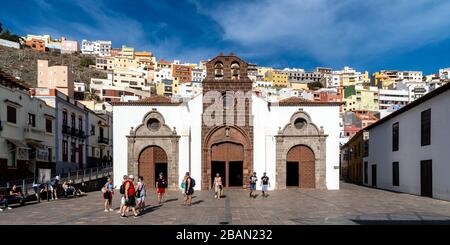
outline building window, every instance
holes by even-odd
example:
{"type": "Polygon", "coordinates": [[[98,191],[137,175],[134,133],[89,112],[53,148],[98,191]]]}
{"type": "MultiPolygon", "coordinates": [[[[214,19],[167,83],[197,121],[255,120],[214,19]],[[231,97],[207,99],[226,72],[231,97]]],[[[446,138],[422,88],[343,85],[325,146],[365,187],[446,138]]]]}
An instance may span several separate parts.
{"type": "Polygon", "coordinates": [[[90,135],[95,136],[96,132],[95,127],[95,125],[91,125],[90,135]]]}
{"type": "Polygon", "coordinates": [[[80,116],[78,119],[78,127],[80,131],[82,131],[83,125],[83,118],[80,116]]]}
{"type": "Polygon", "coordinates": [[[52,162],[52,148],[48,148],[47,151],[48,149],[48,162],[52,162]]]}
{"type": "Polygon", "coordinates": [[[75,123],[75,115],[73,112],[71,115],[71,126],[74,130],[76,128],[75,125],[76,121],[75,123]]]}
{"type": "Polygon", "coordinates": [[[368,182],[368,162],[364,162],[364,183],[367,184],[368,182]]]}
{"type": "Polygon", "coordinates": [[[15,124],[17,123],[17,110],[16,108],[11,106],[7,106],[7,122],[15,124]]]}
{"type": "Polygon", "coordinates": [[[398,151],[399,149],[399,123],[397,122],[398,123],[394,123],[392,127],[392,151],[398,151]]]}
{"type": "Polygon", "coordinates": [[[68,161],[68,142],[65,140],[63,140],[62,145],[63,146],[62,149],[63,161],[66,162],[68,161]]]}
{"type": "Polygon", "coordinates": [[[76,145],[75,143],[71,143],[71,162],[74,162],[75,164],[76,160],[76,145]]]}
{"type": "Polygon", "coordinates": [[[28,125],[34,127],[36,127],[36,118],[35,114],[29,113],[28,116],[28,125]]]}
{"type": "Polygon", "coordinates": [[[48,133],[52,133],[53,125],[52,120],[50,119],[45,119],[46,121],[46,132],[48,133]]]}
{"type": "Polygon", "coordinates": [[[399,162],[393,162],[392,165],[392,170],[393,182],[393,186],[399,186],[399,162]]]}
{"type": "Polygon", "coordinates": [[[431,144],[431,109],[429,109],[427,110],[422,112],[421,115],[421,146],[426,146],[431,144]]]}

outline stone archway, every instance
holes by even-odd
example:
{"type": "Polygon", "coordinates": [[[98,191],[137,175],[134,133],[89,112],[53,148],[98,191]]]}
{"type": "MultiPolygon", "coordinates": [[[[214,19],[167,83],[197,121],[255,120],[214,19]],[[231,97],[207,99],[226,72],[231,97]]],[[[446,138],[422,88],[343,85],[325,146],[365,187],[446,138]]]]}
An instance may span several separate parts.
{"type": "Polygon", "coordinates": [[[158,176],[159,172],[163,172],[164,175],[167,179],[167,167],[168,165],[167,160],[168,160],[166,152],[160,147],[156,146],[149,146],[142,151],[139,156],[138,161],[138,175],[143,177],[147,184],[147,188],[154,188],[155,186],[156,179],[158,176]],[[161,167],[165,168],[165,171],[160,169],[161,167]]]}
{"type": "Polygon", "coordinates": [[[213,161],[218,160],[228,162],[226,165],[228,173],[230,164],[234,164],[238,162],[242,162],[242,187],[245,188],[248,186],[249,173],[253,170],[253,165],[252,146],[250,138],[242,128],[235,126],[224,126],[222,127],[216,127],[210,130],[205,138],[202,159],[202,190],[207,190],[211,188],[212,183],[211,179],[212,175],[212,165],[213,161]]]}
{"type": "MultiPolygon", "coordinates": [[[[300,108],[299,111],[293,114],[288,124],[282,129],[281,126],[276,137],[276,189],[286,189],[287,166],[287,162],[293,158],[297,159],[302,156],[295,158],[295,154],[301,154],[301,152],[294,153],[297,146],[302,146],[307,147],[310,151],[304,149],[306,154],[310,154],[309,158],[314,158],[314,178],[310,177],[308,181],[311,182],[311,179],[314,179],[314,187],[304,187],[308,188],[326,189],[326,136],[322,127],[320,129],[311,121],[311,117],[300,108]],[[292,148],[294,152],[289,153],[292,148]]],[[[307,186],[312,186],[312,183],[303,183],[307,186]]],[[[311,161],[308,162],[311,168],[311,161]]],[[[301,167],[299,167],[299,171],[301,171],[301,167]]],[[[301,183],[298,184],[301,188],[301,183]]]]}
{"type": "MultiPolygon", "coordinates": [[[[147,158],[148,161],[152,157],[150,152],[145,151],[150,147],[157,147],[164,151],[167,161],[167,172],[168,188],[173,190],[178,189],[178,179],[179,173],[178,160],[178,144],[180,136],[177,133],[175,128],[171,129],[165,122],[164,117],[155,109],[153,109],[144,116],[141,124],[135,128],[137,129],[131,128],[129,135],[127,136],[128,142],[128,174],[132,174],[138,176],[140,172],[139,169],[139,162],[141,155],[147,158]]],[[[158,149],[156,148],[149,148],[152,149],[158,149]]],[[[154,183],[150,183],[152,186],[154,183]]]]}

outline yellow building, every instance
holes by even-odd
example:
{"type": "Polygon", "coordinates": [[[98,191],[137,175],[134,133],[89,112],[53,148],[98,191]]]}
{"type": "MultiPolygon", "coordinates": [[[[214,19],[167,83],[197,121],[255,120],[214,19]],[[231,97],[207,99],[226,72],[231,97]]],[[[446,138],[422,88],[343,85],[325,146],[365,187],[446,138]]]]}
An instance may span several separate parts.
{"type": "Polygon", "coordinates": [[[272,74],[272,81],[274,86],[276,87],[280,87],[284,88],[288,87],[288,74],[281,71],[273,71],[272,74]]]}
{"type": "Polygon", "coordinates": [[[345,88],[344,91],[344,111],[356,111],[360,110],[365,111],[379,111],[379,97],[378,88],[370,86],[353,85],[345,88]]]}
{"type": "Polygon", "coordinates": [[[130,59],[134,59],[134,48],[130,47],[128,47],[125,45],[123,45],[122,48],[122,57],[125,57],[130,59]]]}
{"type": "MultiPolygon", "coordinates": [[[[160,82],[157,82],[156,85],[156,94],[158,95],[167,96],[171,96],[175,93],[173,93],[174,88],[173,84],[174,84],[172,80],[164,80],[160,82]]],[[[175,84],[177,84],[176,88],[176,92],[178,92],[178,83],[175,84]]]]}
{"type": "Polygon", "coordinates": [[[380,88],[387,89],[393,86],[397,78],[397,76],[396,75],[385,72],[376,72],[372,74],[372,78],[374,82],[374,85],[380,88]]]}

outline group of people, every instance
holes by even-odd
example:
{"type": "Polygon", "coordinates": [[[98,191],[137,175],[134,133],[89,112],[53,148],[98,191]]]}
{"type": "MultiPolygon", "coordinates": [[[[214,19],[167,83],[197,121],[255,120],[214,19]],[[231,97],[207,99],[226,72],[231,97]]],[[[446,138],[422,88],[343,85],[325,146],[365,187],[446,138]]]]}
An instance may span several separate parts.
{"type": "MultiPolygon", "coordinates": [[[[262,197],[268,197],[268,190],[270,186],[269,178],[266,174],[266,172],[264,172],[262,178],[261,176],[261,181],[260,185],[262,189],[262,197]]],[[[254,173],[250,176],[250,195],[249,193],[250,198],[257,198],[256,189],[258,179],[256,175],[256,172],[252,172],[254,173]]]]}
{"type": "MultiPolygon", "coordinates": [[[[217,173],[214,179],[213,184],[214,194],[214,198],[219,199],[223,196],[224,189],[222,181],[222,178],[219,173],[217,173]]],[[[249,179],[250,185],[250,197],[252,198],[257,198],[256,189],[258,179],[256,175],[256,172],[253,172],[249,179]]],[[[262,177],[261,178],[261,183],[260,183],[262,190],[262,196],[264,197],[268,197],[268,190],[270,186],[269,178],[266,173],[267,172],[264,172],[262,177]]]]}
{"type": "MultiPolygon", "coordinates": [[[[132,210],[134,217],[138,217],[140,213],[144,213],[146,206],[145,201],[147,193],[146,192],[146,185],[142,176],[139,176],[136,185],[135,182],[135,177],[132,175],[124,175],[122,183],[119,190],[121,197],[120,207],[117,213],[119,213],[122,218],[126,218],[128,213],[132,210]]],[[[112,208],[112,201],[115,187],[110,177],[107,182],[102,188],[103,196],[105,200],[104,207],[105,208],[104,212],[110,212],[114,211],[112,208]]],[[[157,190],[157,198],[159,204],[163,203],[164,199],[165,191],[168,186],[167,181],[161,172],[155,183],[157,190]]]]}

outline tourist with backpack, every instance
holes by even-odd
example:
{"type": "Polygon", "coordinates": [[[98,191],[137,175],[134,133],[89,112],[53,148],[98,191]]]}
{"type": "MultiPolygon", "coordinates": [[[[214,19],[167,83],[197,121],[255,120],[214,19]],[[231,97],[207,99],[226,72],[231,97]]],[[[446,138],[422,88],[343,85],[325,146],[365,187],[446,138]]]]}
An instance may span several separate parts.
{"type": "MultiPolygon", "coordinates": [[[[131,208],[132,212],[133,210],[134,217],[138,217],[138,213],[137,213],[135,208],[136,204],[136,191],[133,181],[134,183],[134,176],[132,175],[130,175],[128,179],[129,180],[126,180],[124,184],[125,190],[125,195],[124,193],[125,199],[125,206],[127,207],[126,210],[128,210],[131,208]]],[[[122,212],[121,217],[123,218],[127,217],[125,214],[125,212],[122,212]]]]}
{"type": "Polygon", "coordinates": [[[168,185],[167,181],[164,177],[163,173],[161,173],[160,172],[159,177],[156,182],[157,193],[158,199],[158,204],[160,204],[162,203],[164,199],[165,191],[168,185]]]}
{"type": "Polygon", "coordinates": [[[187,206],[185,205],[191,206],[192,202],[192,196],[194,192],[194,188],[196,183],[195,184],[195,179],[191,178],[189,172],[186,172],[185,177],[186,175],[186,181],[185,194],[184,205],[187,206]]]}
{"type": "Polygon", "coordinates": [[[125,202],[125,182],[128,178],[128,176],[126,175],[124,175],[123,178],[122,184],[121,184],[119,192],[121,196],[121,199],[119,211],[116,213],[122,214],[124,211],[129,212],[127,211],[122,209],[126,209],[125,202]]]}
{"type": "Polygon", "coordinates": [[[137,209],[140,211],[138,212],[143,212],[145,208],[145,201],[146,193],[145,184],[142,176],[139,176],[138,179],[138,183],[136,191],[137,205],[137,209]]]}

